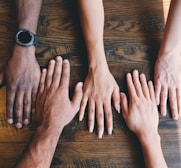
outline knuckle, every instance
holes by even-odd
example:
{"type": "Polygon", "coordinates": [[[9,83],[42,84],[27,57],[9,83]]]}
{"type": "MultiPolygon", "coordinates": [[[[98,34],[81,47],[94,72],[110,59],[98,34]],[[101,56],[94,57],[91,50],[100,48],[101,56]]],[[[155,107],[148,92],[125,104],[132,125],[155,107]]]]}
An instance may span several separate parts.
{"type": "Polygon", "coordinates": [[[103,113],[102,112],[98,112],[97,115],[98,120],[99,119],[103,119],[103,113]]]}
{"type": "Polygon", "coordinates": [[[22,109],[22,104],[18,102],[16,102],[14,108],[15,106],[15,111],[18,111],[22,109]]]}
{"type": "Polygon", "coordinates": [[[112,118],[112,112],[110,111],[108,112],[106,112],[106,117],[108,118],[112,118]]]}
{"type": "Polygon", "coordinates": [[[90,124],[94,123],[94,119],[89,117],[88,122],[90,124]]]}

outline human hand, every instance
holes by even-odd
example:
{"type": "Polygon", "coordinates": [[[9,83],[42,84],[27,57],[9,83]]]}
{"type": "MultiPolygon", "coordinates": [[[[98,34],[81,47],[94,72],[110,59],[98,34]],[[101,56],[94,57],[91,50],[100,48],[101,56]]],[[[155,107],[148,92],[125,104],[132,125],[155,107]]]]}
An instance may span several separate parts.
{"type": "Polygon", "coordinates": [[[169,99],[170,106],[173,119],[177,120],[179,116],[180,113],[181,115],[181,64],[180,51],[178,54],[178,51],[174,51],[171,55],[162,55],[160,54],[156,61],[155,68],[154,80],[155,82],[155,92],[157,105],[159,105],[160,103],[161,114],[165,116],[166,116],[167,108],[167,99],[169,99]]]}
{"type": "Polygon", "coordinates": [[[39,89],[37,97],[36,106],[35,117],[37,121],[41,124],[49,125],[50,124],[56,126],[57,128],[62,127],[62,128],[70,122],[78,111],[80,107],[80,104],[83,92],[82,89],[82,82],[80,82],[76,85],[75,90],[74,97],[73,95],[72,101],[70,101],[69,96],[69,90],[70,70],[70,66],[68,60],[66,60],[62,61],[62,59],[59,55],[56,59],[57,60],[52,60],[49,62],[48,71],[45,69],[43,69],[39,85],[39,89]]]}
{"type": "Polygon", "coordinates": [[[129,104],[128,106],[128,101],[126,95],[123,93],[121,93],[121,105],[123,116],[130,130],[134,132],[138,137],[139,138],[157,135],[158,124],[158,120],[159,120],[157,107],[155,98],[154,89],[153,85],[151,81],[148,82],[148,86],[147,83],[146,78],[144,74],[141,74],[139,80],[139,74],[137,70],[135,70],[134,69],[132,77],[130,73],[128,73],[126,77],[129,96],[129,104]]]}
{"type": "Polygon", "coordinates": [[[113,126],[113,120],[111,104],[111,98],[113,99],[114,105],[118,112],[120,112],[120,103],[119,88],[114,78],[109,71],[108,67],[100,67],[96,69],[90,69],[85,81],[83,88],[83,93],[84,91],[83,98],[81,104],[81,108],[79,114],[79,120],[81,121],[84,115],[86,106],[88,102],[88,122],[89,132],[92,132],[94,128],[94,121],[96,117],[97,123],[97,127],[98,137],[101,139],[104,131],[104,115],[106,121],[105,121],[108,133],[108,134],[112,134],[113,126]]]}
{"type": "Polygon", "coordinates": [[[34,46],[28,47],[23,47],[16,45],[15,45],[12,57],[11,58],[8,62],[6,70],[7,93],[7,105],[6,103],[7,111],[8,123],[10,124],[15,123],[17,128],[22,128],[23,124],[27,125],[30,121],[31,109],[33,110],[35,107],[36,94],[37,92],[40,75],[40,68],[36,60],[35,55],[35,48],[34,46]]]}

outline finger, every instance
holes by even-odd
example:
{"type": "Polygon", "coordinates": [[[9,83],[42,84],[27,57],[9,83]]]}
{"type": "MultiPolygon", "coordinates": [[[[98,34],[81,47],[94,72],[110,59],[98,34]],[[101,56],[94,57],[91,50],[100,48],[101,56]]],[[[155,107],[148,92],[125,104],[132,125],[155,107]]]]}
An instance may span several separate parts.
{"type": "Polygon", "coordinates": [[[120,101],[119,88],[120,87],[116,86],[113,91],[112,98],[113,98],[114,106],[118,113],[120,113],[120,101]]]}
{"type": "Polygon", "coordinates": [[[128,73],[126,77],[127,84],[128,90],[128,91],[130,98],[136,97],[137,96],[134,84],[133,83],[132,77],[130,73],[128,73]]]}
{"type": "Polygon", "coordinates": [[[160,104],[161,114],[164,116],[166,116],[167,108],[167,98],[168,92],[166,88],[164,87],[162,87],[160,95],[160,104]]]}
{"type": "Polygon", "coordinates": [[[92,133],[94,128],[95,114],[95,101],[91,99],[89,99],[88,104],[88,122],[89,132],[92,133]]]}
{"type": "Polygon", "coordinates": [[[30,123],[30,119],[31,109],[31,90],[30,90],[26,92],[24,96],[23,105],[23,113],[24,111],[23,116],[24,119],[23,122],[26,126],[27,125],[30,123]]]}
{"type": "Polygon", "coordinates": [[[82,100],[81,99],[81,104],[79,114],[79,121],[83,121],[82,120],[84,116],[86,106],[87,104],[88,98],[84,93],[82,100]]]}
{"type": "Polygon", "coordinates": [[[15,120],[16,128],[22,128],[23,114],[23,104],[24,92],[23,92],[19,90],[18,90],[16,94],[14,108],[15,116],[15,120]]]}
{"type": "Polygon", "coordinates": [[[120,93],[121,101],[121,107],[123,116],[125,119],[128,114],[128,101],[126,95],[122,92],[120,93]]]}
{"type": "Polygon", "coordinates": [[[151,100],[156,103],[155,96],[154,88],[153,83],[154,82],[150,81],[148,83],[149,92],[151,100]]]}
{"type": "Polygon", "coordinates": [[[72,100],[72,104],[76,112],[78,112],[80,108],[80,105],[83,93],[82,86],[83,88],[83,84],[84,83],[81,82],[77,83],[77,84],[75,88],[74,93],[72,100]]]}
{"type": "Polygon", "coordinates": [[[67,88],[67,92],[68,91],[70,76],[70,65],[68,60],[66,58],[63,62],[62,69],[62,74],[60,83],[60,87],[64,87],[67,88]]]}
{"type": "Polygon", "coordinates": [[[47,72],[45,85],[47,86],[44,86],[48,89],[50,86],[52,82],[52,79],[55,65],[55,60],[50,60],[48,67],[48,71],[47,72]]]}
{"type": "Polygon", "coordinates": [[[176,89],[176,93],[177,99],[178,111],[180,117],[181,115],[181,90],[180,89],[176,89]]]}
{"type": "Polygon", "coordinates": [[[147,81],[145,75],[146,74],[140,74],[140,80],[143,94],[146,98],[150,98],[149,89],[148,88],[147,81]]]}
{"type": "Polygon", "coordinates": [[[104,103],[104,109],[106,122],[106,126],[107,128],[108,134],[112,134],[113,128],[113,119],[111,105],[111,98],[110,100],[104,103]]]}
{"type": "Polygon", "coordinates": [[[156,104],[159,105],[160,104],[161,92],[161,85],[159,81],[157,80],[155,80],[155,92],[156,104]]]}
{"type": "Polygon", "coordinates": [[[47,71],[44,67],[44,69],[42,71],[40,79],[38,91],[38,95],[41,95],[43,93],[45,86],[45,82],[47,71]]]}
{"type": "Polygon", "coordinates": [[[96,116],[97,124],[98,138],[102,138],[104,130],[104,116],[103,107],[102,103],[97,102],[96,105],[96,116]]]}
{"type": "Polygon", "coordinates": [[[139,72],[136,70],[134,70],[133,73],[133,81],[137,95],[139,96],[143,96],[143,94],[141,84],[139,78],[139,72]]]}
{"type": "Polygon", "coordinates": [[[55,67],[53,76],[52,87],[57,88],[59,86],[61,77],[62,69],[62,58],[59,56],[57,56],[56,59],[55,67]]]}
{"type": "Polygon", "coordinates": [[[14,120],[13,116],[13,112],[15,97],[15,92],[16,88],[11,88],[10,86],[6,87],[8,88],[6,94],[6,107],[8,122],[9,124],[13,124],[14,121],[13,118],[14,120]]]}
{"type": "Polygon", "coordinates": [[[32,88],[31,99],[31,105],[32,113],[36,112],[35,111],[36,103],[37,93],[37,89],[38,89],[35,85],[33,89],[32,88]]]}
{"type": "Polygon", "coordinates": [[[176,89],[169,88],[169,99],[170,105],[172,116],[173,119],[177,120],[178,118],[178,111],[177,102],[176,93],[176,89]]]}

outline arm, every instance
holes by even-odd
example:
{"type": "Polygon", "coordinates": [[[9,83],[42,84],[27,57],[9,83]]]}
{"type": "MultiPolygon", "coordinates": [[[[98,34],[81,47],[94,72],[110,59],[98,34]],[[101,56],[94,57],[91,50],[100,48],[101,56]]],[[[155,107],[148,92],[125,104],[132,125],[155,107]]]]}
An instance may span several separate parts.
{"type": "MultiPolygon", "coordinates": [[[[30,121],[30,113],[34,108],[36,96],[40,75],[40,68],[36,59],[35,54],[35,46],[32,45],[27,47],[23,47],[15,43],[12,55],[8,62],[6,71],[7,87],[7,115],[9,124],[15,123],[17,128],[22,128],[23,124],[27,125],[30,121]]],[[[26,29],[35,34],[36,34],[38,20],[41,6],[42,0],[16,0],[17,11],[18,29],[26,29]]]]}
{"type": "Polygon", "coordinates": [[[134,132],[137,136],[141,144],[145,161],[145,164],[147,168],[166,168],[167,166],[165,161],[163,155],[161,147],[160,137],[158,133],[158,123],[159,119],[157,107],[155,97],[153,85],[151,81],[147,84],[146,78],[144,74],[139,75],[139,74],[137,70],[133,71],[132,77],[131,74],[127,74],[127,82],[129,97],[129,104],[128,106],[128,101],[126,95],[123,93],[121,93],[121,105],[123,116],[130,130],[134,132]]]}
{"type": "Polygon", "coordinates": [[[105,117],[105,121],[108,133],[112,135],[113,123],[111,104],[111,98],[113,99],[114,105],[117,111],[120,111],[120,107],[119,88],[114,78],[110,72],[107,64],[104,49],[103,37],[104,23],[104,13],[103,4],[102,0],[78,0],[79,4],[80,19],[87,49],[88,61],[88,74],[85,80],[83,90],[84,93],[81,105],[79,116],[79,120],[82,120],[87,103],[88,105],[88,121],[89,131],[92,132],[94,128],[94,117],[97,121],[98,137],[101,138],[103,134],[104,130],[104,115],[105,117]]]}
{"type": "Polygon", "coordinates": [[[55,61],[51,60],[49,64],[48,71],[44,69],[41,76],[37,98],[35,117],[39,121],[40,125],[35,132],[33,138],[28,147],[26,152],[21,159],[16,168],[22,168],[26,167],[33,168],[46,168],[50,167],[51,161],[57,145],[59,137],[63,129],[73,118],[80,108],[80,104],[82,96],[82,83],[78,83],[75,89],[75,92],[72,101],[70,101],[68,92],[69,86],[70,66],[67,60],[62,61],[62,57],[57,57],[55,61]]]}
{"type": "Polygon", "coordinates": [[[161,114],[165,116],[167,111],[167,97],[169,100],[170,106],[173,119],[177,120],[181,111],[181,74],[180,76],[181,68],[181,56],[180,58],[181,50],[181,30],[180,32],[181,24],[181,1],[179,0],[172,0],[166,25],[164,35],[163,41],[156,61],[155,68],[155,73],[154,77],[155,83],[155,89],[156,99],[158,106],[160,103],[161,114]]]}

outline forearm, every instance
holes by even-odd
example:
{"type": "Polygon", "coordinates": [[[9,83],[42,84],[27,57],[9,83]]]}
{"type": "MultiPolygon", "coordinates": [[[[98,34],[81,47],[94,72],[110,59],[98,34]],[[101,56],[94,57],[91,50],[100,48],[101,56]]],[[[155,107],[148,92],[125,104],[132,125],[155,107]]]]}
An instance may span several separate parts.
{"type": "Polygon", "coordinates": [[[22,168],[26,167],[33,168],[49,168],[56,148],[59,137],[62,131],[63,127],[56,127],[52,125],[48,125],[48,123],[46,126],[42,126],[38,127],[28,148],[25,154],[21,159],[17,166],[17,168],[22,168]]]}
{"type": "Polygon", "coordinates": [[[145,161],[145,164],[147,168],[167,168],[167,167],[162,151],[161,146],[160,137],[157,133],[156,135],[147,137],[143,137],[139,138],[142,148],[145,161]]]}
{"type": "Polygon", "coordinates": [[[17,13],[18,21],[18,28],[21,29],[27,29],[32,32],[36,34],[37,26],[40,12],[42,1],[43,0],[16,0],[17,13]]]}
{"type": "Polygon", "coordinates": [[[180,32],[181,24],[181,1],[179,0],[172,0],[171,3],[168,16],[166,25],[165,29],[163,42],[162,44],[161,51],[165,53],[172,53],[173,51],[173,49],[181,49],[181,30],[180,32]]]}
{"type": "Polygon", "coordinates": [[[105,57],[103,40],[104,22],[104,11],[103,4],[102,0],[78,0],[79,4],[79,8],[80,16],[81,23],[84,36],[87,49],[88,56],[89,66],[95,66],[93,65],[98,64],[102,63],[104,64],[106,63],[106,59],[105,57]]]}

